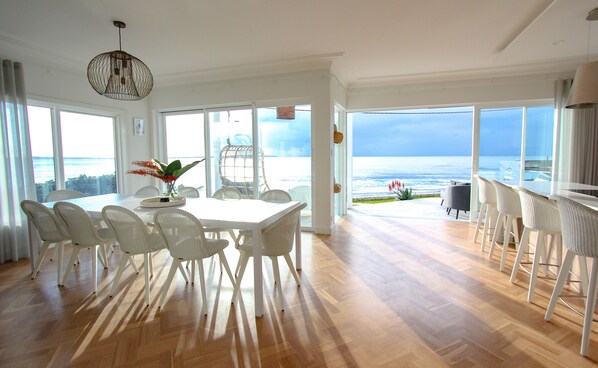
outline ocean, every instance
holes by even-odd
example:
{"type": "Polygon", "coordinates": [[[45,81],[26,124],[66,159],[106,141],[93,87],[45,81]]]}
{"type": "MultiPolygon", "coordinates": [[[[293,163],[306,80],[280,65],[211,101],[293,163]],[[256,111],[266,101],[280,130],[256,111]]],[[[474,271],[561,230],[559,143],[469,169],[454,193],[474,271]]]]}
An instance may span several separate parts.
{"type": "MultiPolygon", "coordinates": [[[[112,158],[65,158],[65,178],[77,177],[83,174],[90,176],[98,176],[115,173],[115,160],[112,158]]],[[[45,183],[46,181],[54,179],[54,166],[52,157],[34,157],[33,160],[35,183],[45,183]]]]}
{"type": "MultiPolygon", "coordinates": [[[[389,196],[388,185],[392,180],[398,179],[408,187],[412,187],[416,194],[437,193],[452,180],[471,181],[471,156],[424,156],[420,157],[353,157],[352,194],[354,198],[389,196]]],[[[299,185],[310,185],[311,166],[310,157],[266,157],[264,162],[266,178],[270,188],[288,190],[299,185]]],[[[94,176],[114,173],[114,159],[69,158],[65,161],[65,177],[76,177],[82,174],[94,176]]],[[[491,156],[485,156],[480,159],[480,174],[486,177],[499,177],[499,168],[501,163],[518,161],[519,157],[491,156]]],[[[53,179],[54,175],[52,159],[36,157],[34,161],[35,178],[37,183],[53,179]]]]}
{"type": "MultiPolygon", "coordinates": [[[[392,194],[388,191],[388,186],[392,180],[399,180],[407,187],[412,187],[415,194],[438,194],[442,188],[450,184],[451,180],[471,182],[471,156],[406,156],[404,157],[353,157],[352,198],[359,198],[387,196],[392,194]]],[[[479,175],[489,178],[498,178],[504,175],[504,168],[519,162],[519,157],[511,156],[481,156],[479,163],[479,175]]]]}

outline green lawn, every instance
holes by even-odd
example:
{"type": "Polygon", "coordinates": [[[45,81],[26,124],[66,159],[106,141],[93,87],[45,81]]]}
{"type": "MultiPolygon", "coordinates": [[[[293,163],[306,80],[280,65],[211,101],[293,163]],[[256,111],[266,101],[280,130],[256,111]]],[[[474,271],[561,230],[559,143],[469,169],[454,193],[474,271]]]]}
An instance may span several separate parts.
{"type": "MultiPolygon", "coordinates": [[[[353,203],[373,204],[382,203],[392,202],[396,200],[395,197],[389,197],[387,198],[367,198],[353,199],[353,203]]],[[[412,199],[415,200],[422,198],[434,198],[434,197],[438,198],[441,196],[438,194],[429,194],[425,195],[417,195],[412,199]]]]}

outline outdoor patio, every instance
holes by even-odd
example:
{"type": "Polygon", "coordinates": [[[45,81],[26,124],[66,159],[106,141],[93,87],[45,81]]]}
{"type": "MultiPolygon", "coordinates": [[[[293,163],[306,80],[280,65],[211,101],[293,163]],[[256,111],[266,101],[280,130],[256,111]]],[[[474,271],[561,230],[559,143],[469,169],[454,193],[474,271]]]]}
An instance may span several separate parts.
{"type": "Polygon", "coordinates": [[[370,204],[368,203],[353,203],[353,208],[349,208],[349,213],[385,217],[409,218],[418,219],[433,219],[451,221],[462,221],[467,222],[470,218],[470,212],[459,211],[459,219],[455,220],[456,210],[452,210],[450,215],[446,215],[446,207],[440,205],[441,199],[438,197],[427,197],[409,200],[370,204]]]}

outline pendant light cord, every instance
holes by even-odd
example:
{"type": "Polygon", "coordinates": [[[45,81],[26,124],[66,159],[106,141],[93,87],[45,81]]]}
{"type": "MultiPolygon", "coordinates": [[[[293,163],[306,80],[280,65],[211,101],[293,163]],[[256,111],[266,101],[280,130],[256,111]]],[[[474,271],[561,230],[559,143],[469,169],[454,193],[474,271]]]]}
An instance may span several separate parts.
{"type": "Polygon", "coordinates": [[[587,45],[586,62],[587,63],[589,63],[590,44],[591,30],[591,21],[589,21],[588,24],[588,30],[587,45]]]}
{"type": "MultiPolygon", "coordinates": [[[[122,51],[121,35],[121,27],[118,27],[119,31],[119,50],[122,51]]],[[[589,47],[589,39],[588,41],[588,49],[589,47]]]]}

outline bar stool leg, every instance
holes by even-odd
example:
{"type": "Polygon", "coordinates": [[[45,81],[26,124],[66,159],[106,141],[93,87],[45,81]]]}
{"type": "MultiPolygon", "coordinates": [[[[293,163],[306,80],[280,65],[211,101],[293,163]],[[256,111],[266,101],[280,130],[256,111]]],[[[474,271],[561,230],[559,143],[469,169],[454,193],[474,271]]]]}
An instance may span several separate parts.
{"type": "MultiPolygon", "coordinates": [[[[540,260],[545,259],[545,252],[544,246],[545,248],[544,240],[545,236],[543,231],[538,231],[538,236],[535,249],[532,268],[530,276],[530,280],[527,301],[531,302],[533,297],[537,275],[538,270],[540,262],[540,260]]],[[[520,248],[522,247],[520,244],[520,248]]]]}
{"type": "Polygon", "coordinates": [[[588,279],[589,281],[588,275],[587,262],[586,257],[582,256],[578,256],[579,268],[580,270],[581,288],[583,295],[588,295],[588,279]]]}
{"type": "Polygon", "coordinates": [[[586,304],[584,322],[581,347],[580,352],[581,355],[586,356],[588,352],[591,332],[591,327],[593,319],[594,309],[596,304],[596,300],[598,271],[598,259],[593,257],[592,261],[591,274],[589,282],[589,288],[586,300],[586,304]]]}
{"type": "Polygon", "coordinates": [[[517,251],[516,259],[515,259],[510,279],[510,283],[514,283],[519,269],[520,264],[524,254],[528,252],[529,246],[529,240],[530,228],[524,228],[521,239],[520,245],[517,251]]]}
{"type": "Polygon", "coordinates": [[[573,261],[576,256],[573,252],[567,252],[564,260],[560,269],[554,289],[549,303],[547,309],[544,319],[548,322],[550,320],[554,311],[556,304],[564,286],[565,281],[571,269],[573,261]]]}
{"type": "Polygon", "coordinates": [[[505,215],[499,212],[498,215],[491,245],[488,256],[488,258],[492,258],[494,250],[495,250],[498,238],[504,226],[504,223],[505,215]]]}
{"type": "Polygon", "coordinates": [[[492,241],[493,236],[497,226],[496,222],[497,220],[497,212],[494,207],[488,206],[486,214],[486,220],[484,224],[484,233],[483,238],[481,244],[481,252],[485,252],[485,245],[487,240],[492,241]]]}
{"type": "Polygon", "coordinates": [[[481,230],[479,229],[483,229],[483,224],[485,227],[485,222],[487,219],[487,205],[486,203],[482,203],[480,211],[478,217],[476,225],[476,229],[474,233],[473,242],[475,243],[481,230]]]}
{"type": "Polygon", "coordinates": [[[504,231],[503,246],[500,264],[499,269],[500,272],[502,272],[505,264],[510,240],[511,231],[512,223],[512,219],[510,215],[506,215],[506,226],[504,231]]]}

